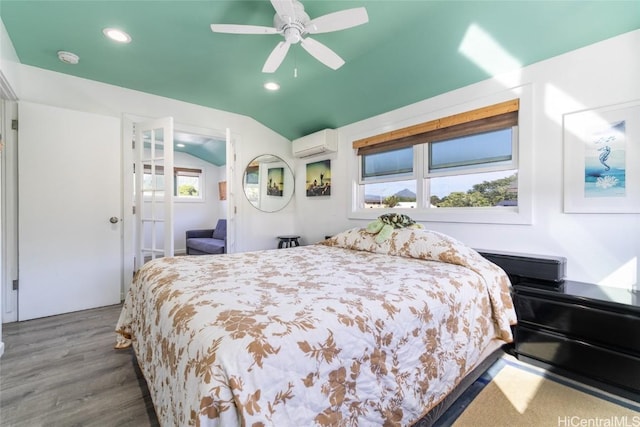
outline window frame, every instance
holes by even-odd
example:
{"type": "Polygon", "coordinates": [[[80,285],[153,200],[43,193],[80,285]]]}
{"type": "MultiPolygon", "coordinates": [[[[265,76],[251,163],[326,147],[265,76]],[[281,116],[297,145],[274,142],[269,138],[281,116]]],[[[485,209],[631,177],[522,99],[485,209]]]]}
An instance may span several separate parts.
{"type": "Polygon", "coordinates": [[[203,168],[185,167],[181,167],[175,166],[173,175],[174,183],[174,200],[181,202],[205,202],[205,176],[203,168]],[[178,194],[179,189],[178,186],[178,173],[183,171],[191,172],[198,174],[199,184],[199,194],[197,197],[189,196],[182,196],[178,194]]]}
{"type": "MultiPolygon", "coordinates": [[[[518,195],[518,206],[447,208],[430,208],[429,191],[430,183],[428,178],[417,178],[416,185],[417,205],[415,209],[393,208],[386,208],[383,212],[396,212],[408,214],[415,220],[422,222],[430,221],[435,222],[486,224],[520,224],[529,225],[533,223],[533,167],[532,154],[533,150],[532,89],[531,84],[526,84],[489,96],[483,99],[461,104],[445,111],[449,112],[468,112],[496,102],[502,102],[519,97],[518,121],[515,135],[513,155],[514,169],[517,173],[518,195]]],[[[347,216],[351,219],[372,220],[382,213],[382,209],[365,209],[362,202],[364,195],[364,187],[361,181],[360,156],[355,145],[351,151],[350,170],[352,183],[350,195],[351,201],[347,216]]],[[[365,139],[371,139],[391,133],[400,134],[405,128],[396,131],[388,132],[389,128],[387,124],[382,130],[386,132],[370,138],[364,136],[375,134],[375,130],[364,133],[362,129],[348,139],[355,142],[365,139]]],[[[414,158],[415,169],[423,173],[425,166],[425,156],[422,152],[419,159],[414,158]]],[[[438,111],[424,114],[424,119],[432,119],[445,116],[438,111]]],[[[508,170],[507,166],[498,169],[508,170]]],[[[489,171],[485,168],[482,172],[489,171]]]]}
{"type": "MultiPolygon", "coordinates": [[[[357,183],[354,192],[356,194],[354,202],[354,206],[359,206],[358,210],[365,211],[363,212],[374,211],[379,212],[379,209],[365,209],[366,204],[364,190],[365,185],[372,184],[406,181],[407,180],[412,180],[416,181],[416,199],[417,207],[420,207],[420,197],[418,197],[418,192],[422,190],[421,179],[419,179],[418,174],[422,167],[422,145],[415,145],[412,147],[413,153],[413,168],[411,173],[397,174],[394,179],[378,178],[374,178],[366,180],[362,178],[362,171],[363,163],[361,160],[361,156],[356,155],[356,160],[358,164],[357,183]]],[[[406,209],[404,208],[397,208],[394,210],[403,211],[406,209]]]]}

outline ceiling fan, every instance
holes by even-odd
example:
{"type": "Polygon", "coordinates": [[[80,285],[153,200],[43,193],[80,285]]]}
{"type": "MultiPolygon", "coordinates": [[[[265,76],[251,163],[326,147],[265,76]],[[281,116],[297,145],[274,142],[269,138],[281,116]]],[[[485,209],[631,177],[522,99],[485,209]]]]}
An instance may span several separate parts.
{"type": "Polygon", "coordinates": [[[304,10],[304,6],[297,0],[270,0],[275,10],[274,23],[273,27],[229,24],[211,24],[212,32],[240,34],[281,34],[285,40],[278,43],[267,59],[262,69],[263,73],[272,73],[276,71],[283,61],[291,45],[299,43],[307,52],[325,65],[335,70],[339,68],[344,64],[344,60],[332,50],[323,44],[308,36],[310,34],[319,34],[342,30],[364,24],[368,22],[368,16],[365,7],[342,10],[311,19],[304,10]]]}

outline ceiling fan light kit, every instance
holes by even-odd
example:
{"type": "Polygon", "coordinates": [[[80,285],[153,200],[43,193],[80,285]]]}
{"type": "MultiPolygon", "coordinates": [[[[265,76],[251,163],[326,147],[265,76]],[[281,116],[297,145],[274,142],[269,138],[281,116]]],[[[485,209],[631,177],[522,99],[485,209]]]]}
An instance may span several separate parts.
{"type": "Polygon", "coordinates": [[[278,83],[272,82],[268,82],[264,84],[264,88],[270,91],[276,91],[280,89],[280,85],[278,83]]]}
{"type": "Polygon", "coordinates": [[[276,12],[274,19],[274,26],[270,27],[247,25],[223,24],[211,24],[212,32],[238,34],[279,34],[284,37],[284,41],[279,42],[269,55],[262,69],[264,73],[274,73],[284,60],[291,45],[300,43],[304,50],[326,66],[335,70],[341,67],[345,63],[343,59],[327,46],[308,36],[310,34],[319,34],[347,29],[364,24],[368,22],[368,15],[364,7],[343,10],[327,14],[311,20],[303,6],[298,0],[270,0],[276,12]]]}
{"type": "Polygon", "coordinates": [[[122,43],[130,43],[132,39],[129,34],[121,30],[114,28],[103,28],[103,34],[110,39],[117,42],[122,43]]]}

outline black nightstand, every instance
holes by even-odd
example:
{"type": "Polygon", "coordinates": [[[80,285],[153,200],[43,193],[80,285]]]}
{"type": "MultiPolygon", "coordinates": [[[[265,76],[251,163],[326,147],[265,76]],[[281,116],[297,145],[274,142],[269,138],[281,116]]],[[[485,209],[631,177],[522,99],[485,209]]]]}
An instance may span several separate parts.
{"type": "Polygon", "coordinates": [[[525,359],[562,374],[636,401],[640,401],[640,297],[626,290],[573,281],[564,281],[558,289],[535,287],[521,283],[514,286],[514,301],[518,318],[515,341],[515,351],[519,359],[525,359]]]}

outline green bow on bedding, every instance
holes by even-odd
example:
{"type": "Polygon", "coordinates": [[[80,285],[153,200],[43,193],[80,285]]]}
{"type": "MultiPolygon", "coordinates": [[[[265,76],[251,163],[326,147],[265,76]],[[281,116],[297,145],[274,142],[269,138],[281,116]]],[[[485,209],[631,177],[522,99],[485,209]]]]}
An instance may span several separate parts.
{"type": "Polygon", "coordinates": [[[366,232],[373,234],[377,234],[375,240],[379,245],[388,239],[394,229],[405,228],[423,228],[423,225],[417,223],[408,216],[404,214],[391,213],[389,214],[384,214],[380,216],[375,220],[367,225],[366,232]]]}

